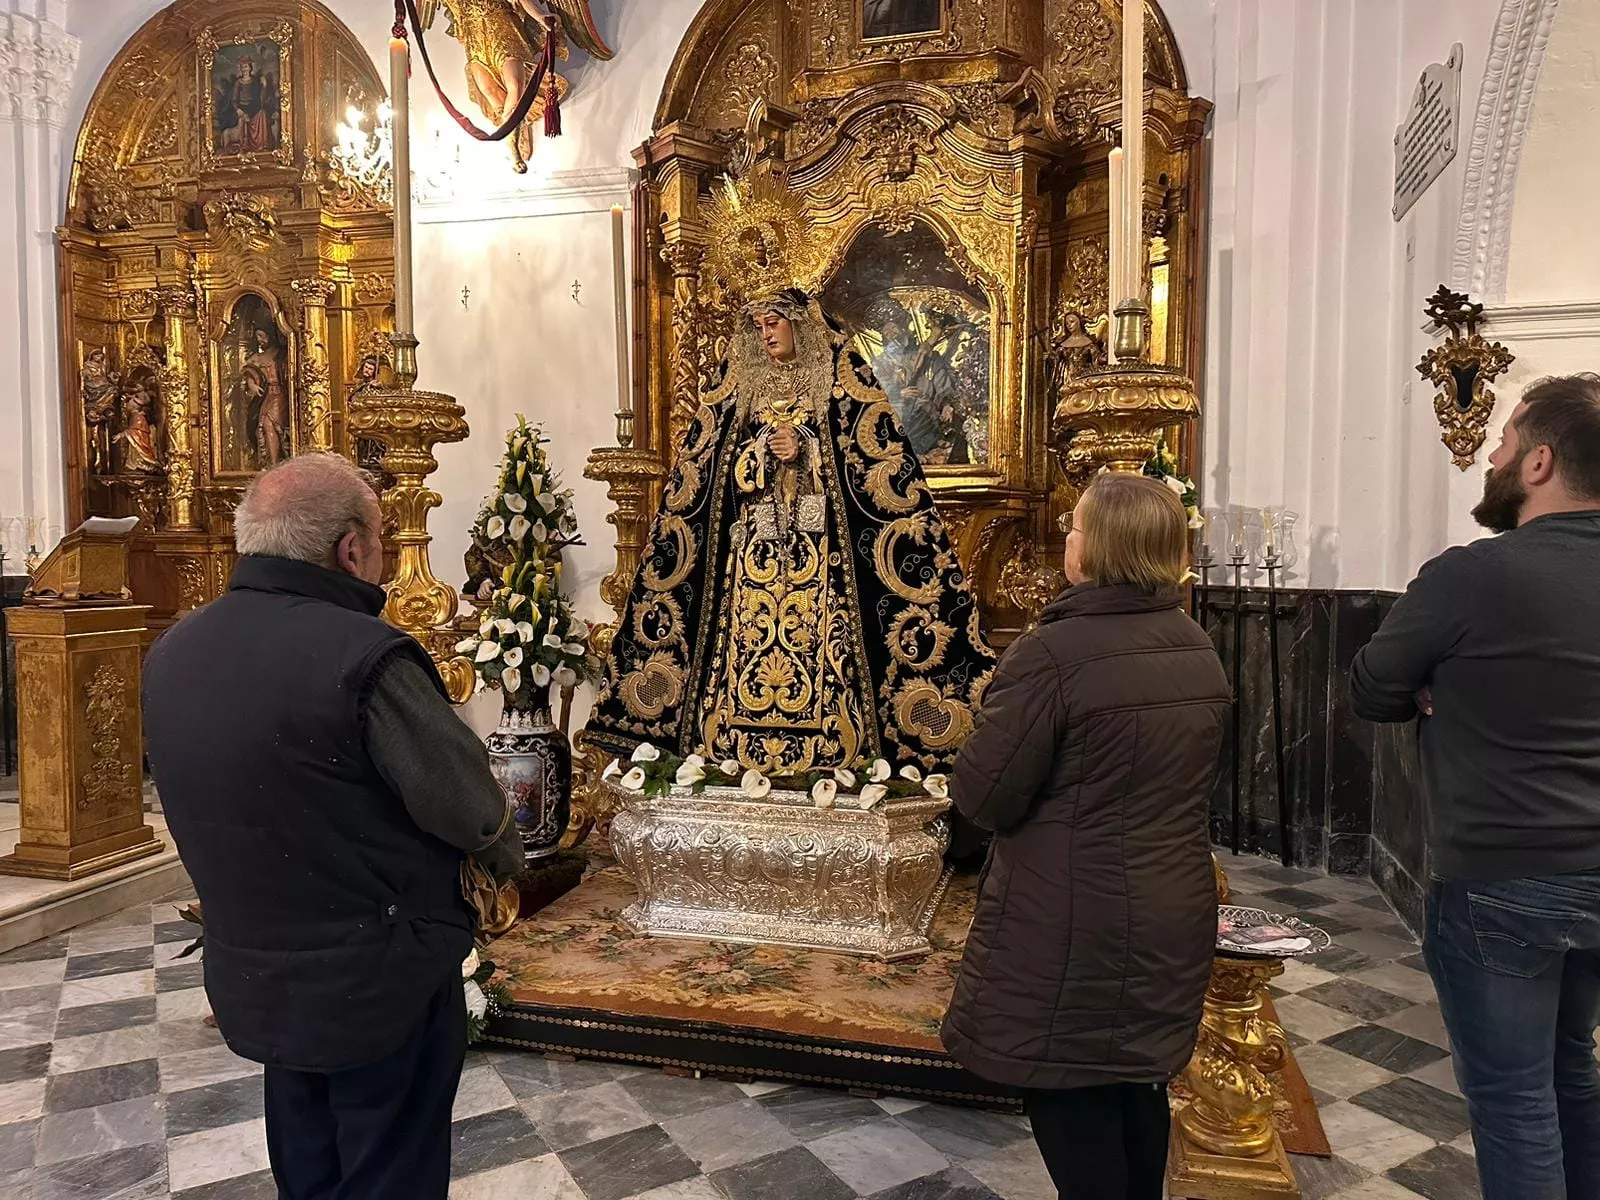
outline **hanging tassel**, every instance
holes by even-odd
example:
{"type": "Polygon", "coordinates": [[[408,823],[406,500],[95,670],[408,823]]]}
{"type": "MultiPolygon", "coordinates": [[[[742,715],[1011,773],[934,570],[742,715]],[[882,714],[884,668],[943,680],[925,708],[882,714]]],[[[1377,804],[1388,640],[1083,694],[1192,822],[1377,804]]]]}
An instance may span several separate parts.
{"type": "Polygon", "coordinates": [[[561,124],[556,69],[556,46],[557,30],[553,23],[547,32],[544,50],[545,73],[548,89],[543,128],[546,137],[561,136],[561,124]]]}

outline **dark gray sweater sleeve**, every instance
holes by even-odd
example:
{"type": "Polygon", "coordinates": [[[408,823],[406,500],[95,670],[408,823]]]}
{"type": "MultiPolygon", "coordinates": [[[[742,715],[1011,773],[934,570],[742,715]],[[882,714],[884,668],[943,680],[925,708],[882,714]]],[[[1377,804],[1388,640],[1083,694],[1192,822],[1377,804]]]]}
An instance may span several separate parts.
{"type": "Polygon", "coordinates": [[[1469,547],[1456,547],[1428,562],[1395,604],[1370,642],[1357,653],[1351,669],[1351,698],[1353,711],[1370,722],[1403,723],[1418,715],[1416,696],[1430,684],[1438,663],[1455,651],[1464,635],[1473,592],[1471,570],[1476,558],[1469,547]]]}
{"type": "Polygon", "coordinates": [[[508,879],[522,868],[522,846],[505,797],[490,769],[486,749],[469,727],[456,714],[419,665],[400,655],[380,667],[365,714],[365,745],[381,776],[400,796],[410,816],[420,828],[479,860],[498,880],[508,879]]]}

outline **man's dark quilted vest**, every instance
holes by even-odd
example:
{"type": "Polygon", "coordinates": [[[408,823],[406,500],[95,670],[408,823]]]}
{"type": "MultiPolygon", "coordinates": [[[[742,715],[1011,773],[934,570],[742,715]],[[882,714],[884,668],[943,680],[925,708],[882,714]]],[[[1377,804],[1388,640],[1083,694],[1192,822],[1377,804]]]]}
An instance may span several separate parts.
{"type": "Polygon", "coordinates": [[[336,1070],[374,1060],[398,1047],[446,979],[456,977],[472,943],[473,919],[459,889],[461,853],[418,828],[364,750],[363,711],[378,665],[395,655],[408,655],[439,681],[428,656],[414,640],[379,619],[384,592],[349,575],[285,559],[250,556],[239,559],[228,594],[176,623],[152,648],[144,669],[143,705],[149,760],[172,835],[203,907],[205,986],[221,1031],[232,1050],[255,1061],[307,1070],[336,1070]]]}

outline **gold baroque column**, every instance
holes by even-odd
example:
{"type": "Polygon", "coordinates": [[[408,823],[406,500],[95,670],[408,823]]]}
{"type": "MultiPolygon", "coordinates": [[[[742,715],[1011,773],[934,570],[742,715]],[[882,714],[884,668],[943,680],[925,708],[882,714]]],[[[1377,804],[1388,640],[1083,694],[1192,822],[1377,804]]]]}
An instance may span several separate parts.
{"type": "Polygon", "coordinates": [[[158,300],[163,318],[165,361],[158,374],[166,427],[167,529],[194,530],[199,528],[195,502],[198,485],[196,424],[191,387],[189,352],[195,330],[196,298],[187,286],[163,289],[159,294],[158,300]]]}
{"type": "Polygon", "coordinates": [[[1300,1191],[1273,1121],[1273,1093],[1269,1075],[1282,1070],[1289,1053],[1283,1028],[1265,1015],[1261,995],[1271,979],[1283,972],[1281,960],[1218,955],[1214,959],[1196,1050],[1182,1077],[1182,1088],[1189,1098],[1179,1109],[1173,1123],[1169,1163],[1169,1195],[1175,1200],[1281,1200],[1300,1197],[1300,1191]]]}
{"type": "Polygon", "coordinates": [[[688,424],[697,410],[699,402],[700,300],[698,294],[698,273],[706,249],[697,243],[680,241],[663,246],[660,254],[671,270],[673,282],[673,326],[674,352],[668,437],[661,440],[669,445],[671,432],[688,424]]]}
{"type": "Polygon", "coordinates": [[[299,385],[302,407],[302,419],[309,450],[326,451],[333,449],[332,413],[328,337],[327,303],[338,285],[328,280],[314,277],[294,280],[290,285],[302,304],[301,332],[302,346],[299,367],[299,385]]]}

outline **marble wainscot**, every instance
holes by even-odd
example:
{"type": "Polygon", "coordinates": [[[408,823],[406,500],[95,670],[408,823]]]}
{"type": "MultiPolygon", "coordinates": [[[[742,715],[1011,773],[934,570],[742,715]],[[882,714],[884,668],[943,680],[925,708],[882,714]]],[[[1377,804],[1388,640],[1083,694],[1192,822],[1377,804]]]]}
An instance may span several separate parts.
{"type": "MultiPolygon", "coordinates": [[[[1408,922],[1420,919],[1421,882],[1427,879],[1414,725],[1376,726],[1359,719],[1350,708],[1348,676],[1356,652],[1369,640],[1396,599],[1393,593],[1299,589],[1277,591],[1274,616],[1278,628],[1286,784],[1285,819],[1280,824],[1274,742],[1268,619],[1269,595],[1265,588],[1246,587],[1240,598],[1242,653],[1241,851],[1278,857],[1287,838],[1290,865],[1337,874],[1371,876],[1408,922]]],[[[1219,585],[1224,573],[1214,569],[1210,591],[1197,589],[1196,615],[1207,628],[1231,677],[1235,622],[1234,590],[1219,585]]],[[[1228,846],[1231,836],[1232,741],[1227,738],[1211,803],[1211,834],[1218,845],[1228,846]]]]}
{"type": "Polygon", "coordinates": [[[867,811],[852,806],[856,797],[841,794],[833,808],[818,808],[806,792],[775,789],[757,800],[735,787],[708,786],[699,795],[680,787],[665,795],[649,796],[609,783],[620,810],[611,823],[614,856],[633,879],[639,899],[623,912],[623,921],[640,934],[817,949],[894,960],[924,955],[932,949],[927,932],[947,882],[943,856],[949,844],[948,799],[924,795],[886,798],[867,811]]]}

